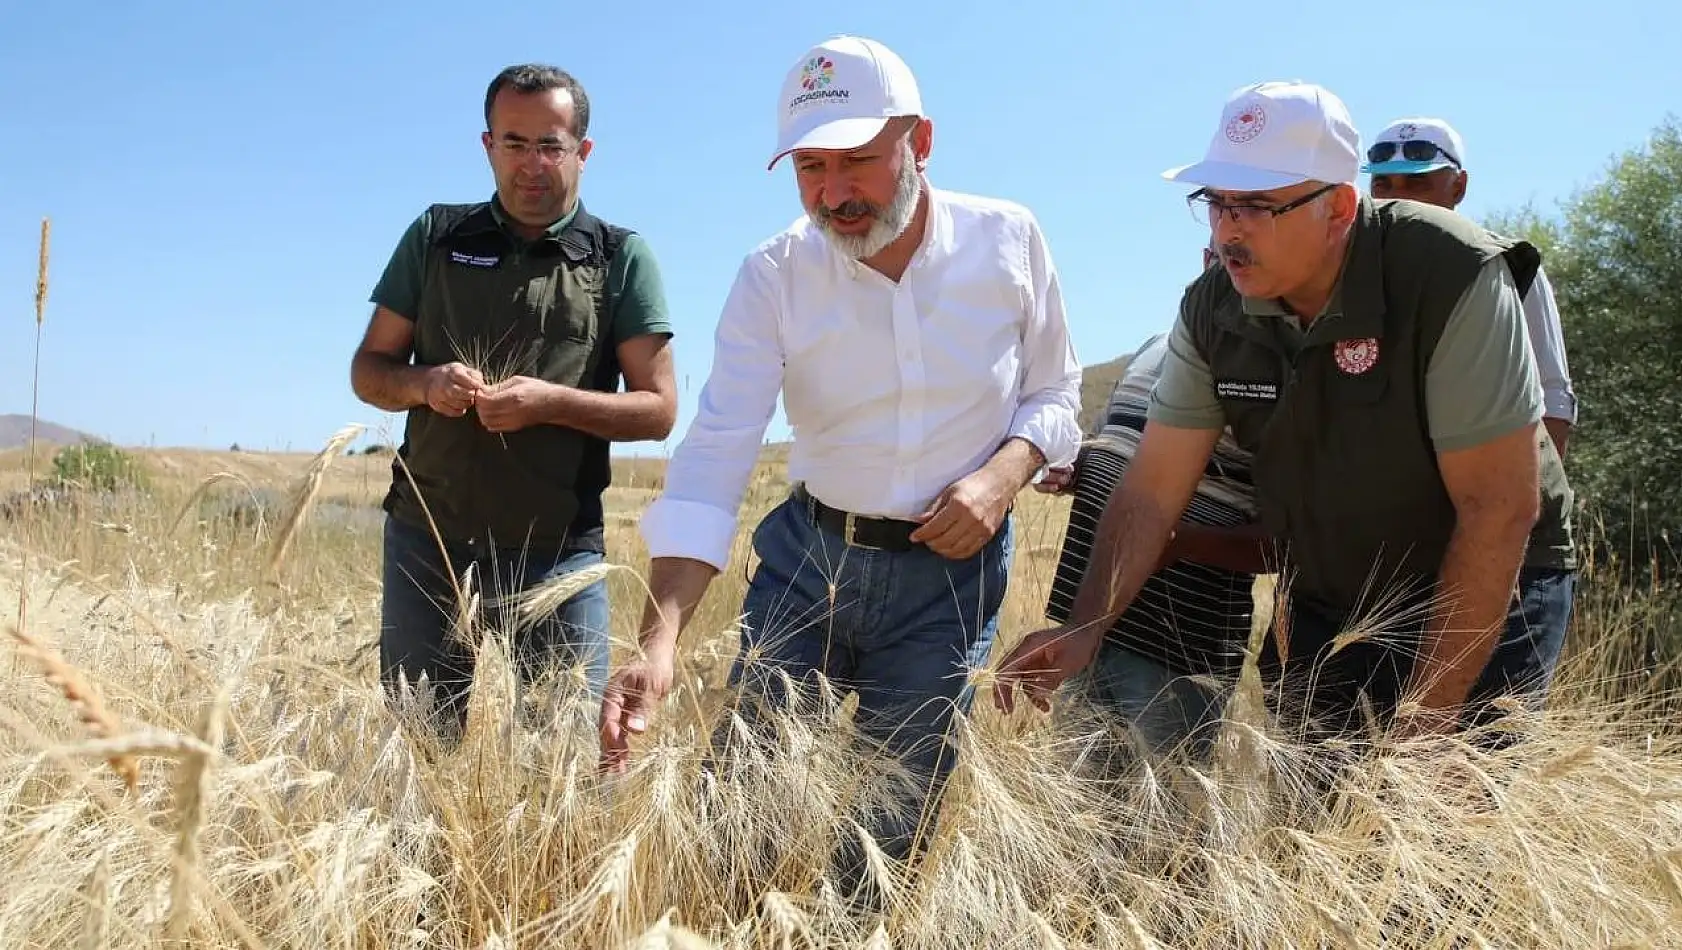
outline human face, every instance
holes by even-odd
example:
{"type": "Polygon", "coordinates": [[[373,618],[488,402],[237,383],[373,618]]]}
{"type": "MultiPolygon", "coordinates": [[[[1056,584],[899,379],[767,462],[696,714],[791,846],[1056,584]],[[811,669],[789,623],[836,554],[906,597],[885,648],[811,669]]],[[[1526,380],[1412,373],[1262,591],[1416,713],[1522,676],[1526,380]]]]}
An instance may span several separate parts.
{"type": "Polygon", "coordinates": [[[1451,166],[1423,173],[1409,175],[1393,174],[1372,176],[1370,190],[1373,197],[1383,199],[1410,199],[1450,209],[1455,208],[1464,197],[1467,181],[1466,173],[1451,166]]]}
{"type": "Polygon", "coordinates": [[[593,143],[587,139],[581,142],[572,135],[573,109],[570,93],[561,89],[529,93],[507,88],[498,93],[491,110],[491,128],[481,136],[495,178],[498,195],[507,213],[529,234],[539,233],[569,212],[577,196],[580,176],[593,143]]]}
{"type": "Polygon", "coordinates": [[[926,120],[920,120],[908,130],[903,123],[890,122],[874,140],[853,150],[798,150],[792,156],[803,209],[843,254],[862,261],[878,254],[906,231],[914,215],[921,191],[921,167],[928,154],[930,138],[926,120]]]}
{"type": "Polygon", "coordinates": [[[1236,289],[1245,296],[1261,298],[1288,298],[1312,283],[1324,270],[1330,256],[1340,252],[1342,235],[1353,220],[1356,198],[1353,186],[1307,182],[1285,188],[1252,192],[1203,190],[1193,195],[1193,206],[1206,206],[1218,254],[1236,289]]]}

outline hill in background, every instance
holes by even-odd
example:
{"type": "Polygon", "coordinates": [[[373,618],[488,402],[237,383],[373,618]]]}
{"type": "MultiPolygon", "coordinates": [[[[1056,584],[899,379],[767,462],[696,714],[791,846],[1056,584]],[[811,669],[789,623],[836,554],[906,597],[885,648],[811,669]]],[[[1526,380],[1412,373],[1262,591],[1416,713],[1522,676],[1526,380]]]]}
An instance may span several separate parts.
{"type": "Polygon", "coordinates": [[[1083,432],[1091,432],[1106,406],[1112,390],[1126,369],[1130,356],[1125,355],[1113,360],[1084,367],[1081,388],[1081,405],[1080,422],[1083,432]]]}
{"type": "MultiPolygon", "coordinates": [[[[38,443],[59,446],[101,441],[97,436],[44,420],[39,420],[34,427],[35,438],[38,443]]],[[[31,436],[31,416],[19,414],[0,415],[0,450],[28,447],[31,436]]]]}

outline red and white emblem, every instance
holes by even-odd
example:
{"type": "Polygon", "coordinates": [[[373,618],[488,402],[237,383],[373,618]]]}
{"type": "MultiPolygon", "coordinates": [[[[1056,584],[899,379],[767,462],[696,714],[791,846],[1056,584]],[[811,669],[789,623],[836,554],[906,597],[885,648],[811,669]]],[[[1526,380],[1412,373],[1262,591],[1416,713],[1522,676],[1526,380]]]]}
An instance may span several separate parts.
{"type": "Polygon", "coordinates": [[[1346,374],[1357,375],[1367,372],[1377,363],[1379,356],[1379,342],[1375,337],[1362,339],[1350,339],[1337,341],[1334,347],[1334,360],[1339,369],[1346,374]]]}
{"type": "Polygon", "coordinates": [[[1243,144],[1256,138],[1266,126],[1266,114],[1258,104],[1252,104],[1238,111],[1228,122],[1225,128],[1226,138],[1235,144],[1243,144]]]}

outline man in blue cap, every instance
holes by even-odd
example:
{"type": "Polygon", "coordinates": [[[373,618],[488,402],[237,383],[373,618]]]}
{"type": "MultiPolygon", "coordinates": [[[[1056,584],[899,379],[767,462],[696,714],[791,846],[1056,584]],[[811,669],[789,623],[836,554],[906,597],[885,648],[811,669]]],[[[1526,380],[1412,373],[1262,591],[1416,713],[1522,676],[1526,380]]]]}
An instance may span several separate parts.
{"type": "MultiPolygon", "coordinates": [[[[1465,198],[1468,181],[1462,137],[1449,123],[1437,117],[1412,117],[1395,120],[1382,130],[1367,151],[1367,161],[1362,170],[1370,174],[1370,192],[1374,198],[1410,199],[1454,210],[1465,198]]],[[[1540,270],[1523,300],[1528,333],[1544,389],[1545,411],[1543,423],[1562,457],[1566,455],[1569,436],[1577,415],[1577,403],[1570,379],[1559,314],[1545,270],[1540,270]]]]}

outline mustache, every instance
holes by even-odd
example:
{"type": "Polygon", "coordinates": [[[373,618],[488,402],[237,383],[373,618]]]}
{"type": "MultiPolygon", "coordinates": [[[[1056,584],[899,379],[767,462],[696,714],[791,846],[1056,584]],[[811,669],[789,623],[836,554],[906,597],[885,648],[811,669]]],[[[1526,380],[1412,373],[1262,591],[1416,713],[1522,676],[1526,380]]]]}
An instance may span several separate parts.
{"type": "Polygon", "coordinates": [[[1227,244],[1220,247],[1218,252],[1223,261],[1234,263],[1240,266],[1246,266],[1254,263],[1254,257],[1249,248],[1242,244],[1227,244]]]}
{"type": "Polygon", "coordinates": [[[828,220],[835,216],[854,218],[869,214],[879,214],[881,209],[873,203],[860,199],[855,198],[845,202],[834,208],[820,205],[818,212],[819,219],[828,220]]]}

